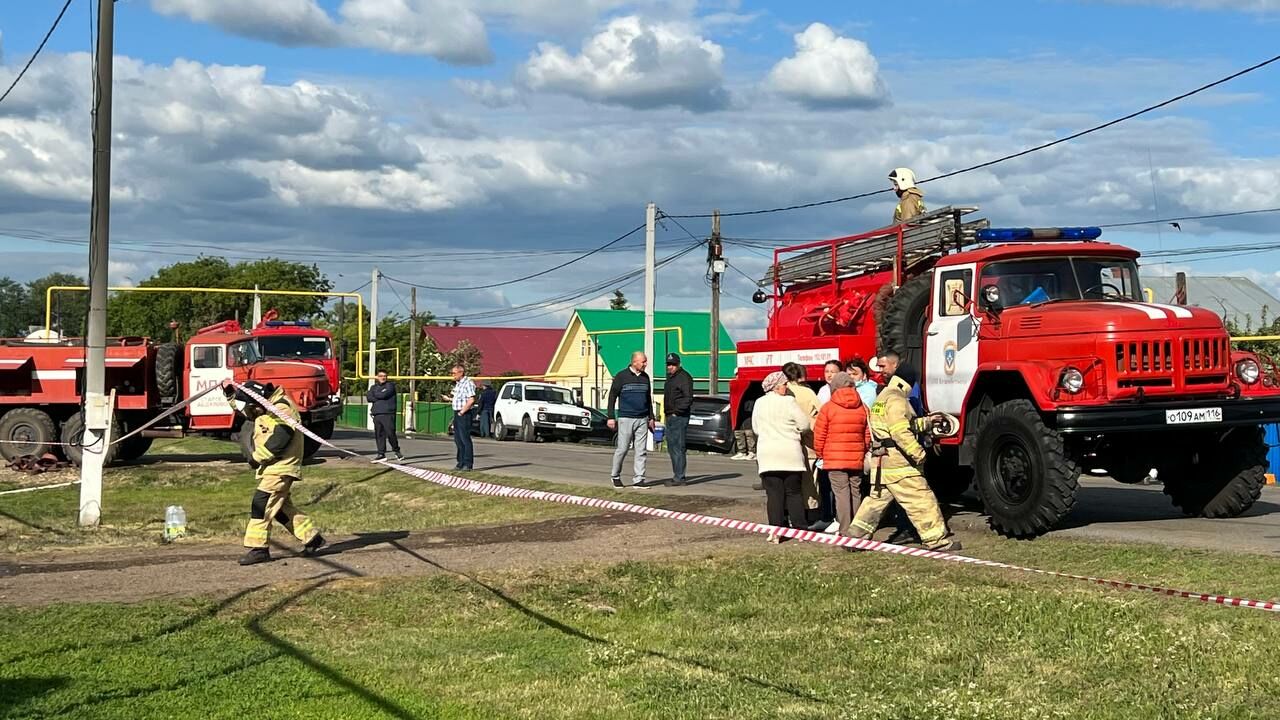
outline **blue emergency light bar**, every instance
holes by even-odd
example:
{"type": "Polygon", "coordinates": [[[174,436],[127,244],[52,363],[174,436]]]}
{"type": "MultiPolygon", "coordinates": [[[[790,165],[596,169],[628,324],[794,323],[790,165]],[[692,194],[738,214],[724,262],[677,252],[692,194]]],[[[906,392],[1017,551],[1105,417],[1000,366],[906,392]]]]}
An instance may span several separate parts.
{"type": "Polygon", "coordinates": [[[1008,242],[1054,240],[1094,240],[1101,236],[1102,230],[1098,227],[1064,227],[1062,228],[989,228],[976,231],[976,239],[980,242],[1008,242]]]}
{"type": "Polygon", "coordinates": [[[299,327],[311,327],[311,322],[306,320],[290,321],[284,321],[272,320],[265,323],[266,327],[288,327],[292,326],[299,327]]]}

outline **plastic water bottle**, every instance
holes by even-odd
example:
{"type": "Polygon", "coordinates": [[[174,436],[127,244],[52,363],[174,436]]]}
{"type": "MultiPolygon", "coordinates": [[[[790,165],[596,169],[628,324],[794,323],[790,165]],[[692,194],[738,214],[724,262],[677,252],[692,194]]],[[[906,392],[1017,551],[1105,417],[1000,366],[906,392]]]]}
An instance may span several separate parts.
{"type": "Polygon", "coordinates": [[[166,542],[172,542],[178,538],[186,535],[186,519],[185,510],[180,506],[167,506],[165,516],[164,538],[166,542]]]}

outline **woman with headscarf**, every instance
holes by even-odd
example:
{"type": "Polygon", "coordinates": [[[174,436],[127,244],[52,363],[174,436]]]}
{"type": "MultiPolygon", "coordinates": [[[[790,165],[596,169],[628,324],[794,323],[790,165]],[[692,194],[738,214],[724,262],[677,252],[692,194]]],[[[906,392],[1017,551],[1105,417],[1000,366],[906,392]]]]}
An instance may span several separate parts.
{"type": "MultiPolygon", "coordinates": [[[[809,471],[802,439],[811,429],[811,416],[801,408],[790,391],[786,374],[776,371],[767,376],[762,384],[765,395],[756,400],[752,415],[752,425],[757,437],[757,455],[758,471],[766,494],[768,523],[773,526],[807,529],[806,504],[801,488],[802,477],[809,471]]],[[[783,540],[776,534],[770,534],[769,541],[776,544],[783,540]]]]}

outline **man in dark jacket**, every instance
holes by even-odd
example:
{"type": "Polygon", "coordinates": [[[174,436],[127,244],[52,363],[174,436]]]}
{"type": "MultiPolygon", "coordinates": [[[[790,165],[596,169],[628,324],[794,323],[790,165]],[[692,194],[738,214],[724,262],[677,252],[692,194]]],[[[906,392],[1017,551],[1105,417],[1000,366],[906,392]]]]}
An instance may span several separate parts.
{"type": "Polygon", "coordinates": [[[491,383],[485,383],[480,395],[480,416],[479,414],[481,436],[486,438],[491,437],[491,425],[494,414],[498,394],[491,383]]]}
{"type": "Polygon", "coordinates": [[[672,462],[673,473],[672,486],[678,486],[686,484],[687,451],[686,439],[693,401],[693,383],[691,375],[681,367],[681,360],[677,353],[669,353],[666,359],[666,377],[664,389],[665,429],[664,439],[672,462]]]}
{"type": "Polygon", "coordinates": [[[370,405],[370,413],[373,420],[377,453],[375,460],[385,459],[385,452],[388,439],[397,460],[403,460],[396,435],[396,422],[398,398],[395,383],[389,380],[386,371],[378,371],[375,376],[376,382],[367,392],[366,398],[370,405]]]}
{"type": "Polygon", "coordinates": [[[614,377],[608,397],[608,427],[617,432],[616,447],[613,459],[611,476],[613,487],[624,487],[621,478],[622,465],[630,448],[634,453],[634,482],[631,487],[645,488],[645,475],[649,436],[655,425],[652,403],[652,386],[650,377],[645,369],[649,360],[644,352],[635,352],[632,356],[631,363],[614,377]]]}

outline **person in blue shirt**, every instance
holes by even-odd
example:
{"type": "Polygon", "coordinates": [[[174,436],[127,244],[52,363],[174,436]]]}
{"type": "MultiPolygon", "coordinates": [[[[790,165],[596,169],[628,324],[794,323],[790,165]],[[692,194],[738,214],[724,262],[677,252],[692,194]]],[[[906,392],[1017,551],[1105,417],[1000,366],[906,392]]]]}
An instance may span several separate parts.
{"type": "Polygon", "coordinates": [[[479,417],[481,437],[487,438],[491,437],[491,425],[494,414],[498,393],[491,383],[484,383],[482,391],[480,395],[480,413],[479,417]]]}

